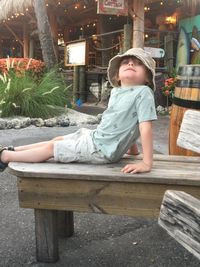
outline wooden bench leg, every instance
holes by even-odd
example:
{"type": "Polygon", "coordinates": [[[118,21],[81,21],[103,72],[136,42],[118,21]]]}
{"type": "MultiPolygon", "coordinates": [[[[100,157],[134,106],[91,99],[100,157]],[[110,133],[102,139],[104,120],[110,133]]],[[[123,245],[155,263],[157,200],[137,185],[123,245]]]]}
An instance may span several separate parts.
{"type": "Polygon", "coordinates": [[[74,231],[74,222],[73,211],[56,211],[58,212],[57,217],[57,221],[58,233],[59,237],[65,238],[67,237],[71,237],[73,235],[74,231]]]}
{"type": "Polygon", "coordinates": [[[37,261],[44,262],[55,262],[59,259],[58,244],[57,223],[57,211],[55,210],[47,210],[35,209],[35,223],[36,245],[36,257],[37,261]]]}

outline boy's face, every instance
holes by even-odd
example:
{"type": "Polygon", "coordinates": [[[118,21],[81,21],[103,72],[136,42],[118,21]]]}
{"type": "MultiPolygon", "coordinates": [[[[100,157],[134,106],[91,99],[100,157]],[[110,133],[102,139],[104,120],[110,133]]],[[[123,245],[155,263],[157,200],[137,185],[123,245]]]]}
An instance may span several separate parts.
{"type": "Polygon", "coordinates": [[[146,84],[147,80],[147,76],[146,72],[147,72],[146,68],[142,62],[138,59],[135,57],[124,57],[120,63],[118,75],[118,81],[122,82],[121,83],[121,86],[125,86],[140,85],[146,84]]]}

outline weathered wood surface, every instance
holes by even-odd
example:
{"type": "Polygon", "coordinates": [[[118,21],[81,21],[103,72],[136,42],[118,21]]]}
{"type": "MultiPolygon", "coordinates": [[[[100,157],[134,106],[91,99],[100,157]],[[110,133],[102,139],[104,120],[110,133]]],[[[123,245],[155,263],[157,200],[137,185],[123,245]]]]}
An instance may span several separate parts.
{"type": "Polygon", "coordinates": [[[65,217],[63,212],[59,220],[55,219],[59,213],[58,211],[70,211],[91,212],[109,214],[150,217],[158,218],[160,208],[165,191],[170,189],[188,192],[192,195],[200,198],[200,157],[186,157],[174,156],[154,155],[154,167],[150,173],[136,174],[125,174],[121,172],[121,168],[127,163],[140,160],[142,156],[123,159],[118,164],[97,165],[72,163],[74,164],[64,164],[51,162],[31,164],[32,163],[9,163],[10,172],[18,177],[18,186],[19,206],[25,208],[35,208],[36,220],[37,260],[41,261],[52,262],[58,258],[57,224],[61,227],[59,232],[64,233],[65,222],[71,225],[70,231],[68,237],[73,231],[73,217],[65,217]]]}
{"type": "Polygon", "coordinates": [[[67,237],[71,237],[73,235],[74,231],[74,222],[73,211],[58,211],[57,214],[57,229],[59,237],[65,238],[67,237]]]}
{"type": "Polygon", "coordinates": [[[183,148],[191,150],[195,152],[200,153],[200,111],[192,110],[187,110],[184,115],[183,119],[179,133],[177,141],[177,145],[183,148]]]}
{"type": "Polygon", "coordinates": [[[55,262],[59,259],[58,246],[57,223],[57,213],[56,211],[35,209],[35,224],[36,246],[36,257],[38,261],[45,262],[55,262]]]}
{"type": "Polygon", "coordinates": [[[200,198],[200,158],[193,158],[170,156],[158,156],[158,160],[155,160],[154,167],[150,173],[134,174],[125,174],[121,172],[121,167],[131,161],[130,159],[123,159],[120,163],[103,165],[81,164],[67,164],[45,163],[40,164],[18,163],[10,163],[10,168],[12,169],[12,173],[18,176],[18,185],[19,203],[21,207],[27,208],[65,210],[111,214],[150,217],[157,217],[159,214],[160,207],[165,191],[170,189],[184,191],[200,198]],[[176,161],[171,160],[176,159],[176,161]]]}
{"type": "Polygon", "coordinates": [[[10,163],[9,165],[11,173],[19,177],[33,178],[54,178],[76,180],[108,181],[138,183],[136,182],[164,184],[200,185],[200,157],[169,156],[165,155],[154,155],[154,165],[150,173],[133,174],[125,174],[121,172],[121,168],[126,164],[140,160],[141,160],[142,156],[138,156],[132,159],[129,158],[121,160],[120,163],[99,165],[75,163],[65,164],[52,162],[40,163],[10,163]]]}
{"type": "Polygon", "coordinates": [[[165,193],[161,207],[159,219],[158,221],[160,226],[166,230],[170,236],[171,236],[183,246],[200,260],[200,200],[193,197],[189,195],[184,192],[176,191],[170,191],[170,190],[165,193]]]}

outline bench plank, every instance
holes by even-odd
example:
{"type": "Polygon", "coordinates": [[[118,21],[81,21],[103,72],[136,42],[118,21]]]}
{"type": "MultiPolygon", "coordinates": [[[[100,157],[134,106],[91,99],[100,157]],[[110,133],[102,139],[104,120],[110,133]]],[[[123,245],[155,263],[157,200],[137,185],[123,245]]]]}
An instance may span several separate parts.
{"type": "Polygon", "coordinates": [[[200,119],[200,111],[194,110],[187,110],[184,115],[182,123],[180,129],[177,141],[177,145],[183,148],[199,153],[200,156],[200,129],[199,125],[200,119]]]}
{"type": "Polygon", "coordinates": [[[157,218],[159,214],[159,211],[163,196],[166,190],[171,189],[185,191],[197,197],[200,197],[200,192],[199,187],[193,186],[156,184],[148,183],[133,183],[119,182],[76,180],[51,179],[29,178],[30,179],[22,178],[18,178],[19,202],[21,208],[27,208],[65,210],[71,210],[81,212],[92,212],[110,214],[157,218]]]}
{"type": "MultiPolygon", "coordinates": [[[[129,174],[125,174],[121,172],[121,168],[126,164],[133,162],[133,159],[122,159],[119,163],[115,164],[98,165],[92,164],[84,164],[76,163],[64,164],[51,162],[39,163],[31,164],[33,163],[10,163],[9,166],[11,170],[11,173],[19,177],[32,178],[30,177],[39,178],[49,178],[47,179],[55,178],[59,179],[84,180],[109,181],[121,181],[133,183],[141,182],[144,183],[171,184],[175,184],[200,185],[200,157],[182,157],[185,159],[177,160],[181,157],[172,156],[169,158],[176,161],[167,161],[168,157],[166,156],[161,160],[155,160],[153,168],[150,174],[148,173],[134,174],[136,175],[129,174]]],[[[135,158],[136,163],[140,158],[135,158]]]]}
{"type": "Polygon", "coordinates": [[[200,260],[200,200],[199,200],[184,192],[176,191],[170,191],[170,190],[165,193],[161,207],[160,215],[158,221],[159,225],[167,231],[169,235],[173,237],[177,241],[200,260]]]}

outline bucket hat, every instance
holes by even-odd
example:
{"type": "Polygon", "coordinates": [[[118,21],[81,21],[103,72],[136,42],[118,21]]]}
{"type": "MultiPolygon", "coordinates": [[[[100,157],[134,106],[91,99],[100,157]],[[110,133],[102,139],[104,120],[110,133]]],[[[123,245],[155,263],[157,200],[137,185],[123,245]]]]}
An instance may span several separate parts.
{"type": "Polygon", "coordinates": [[[142,61],[142,62],[152,74],[152,80],[153,88],[151,89],[155,90],[155,66],[156,64],[150,53],[146,51],[141,48],[132,48],[128,50],[125,53],[114,56],[109,62],[108,68],[107,71],[108,79],[110,83],[113,87],[119,87],[118,80],[117,82],[116,75],[118,74],[119,66],[120,63],[123,57],[132,56],[136,57],[137,58],[142,61]]]}

